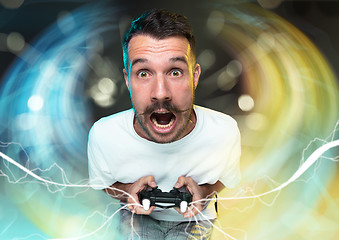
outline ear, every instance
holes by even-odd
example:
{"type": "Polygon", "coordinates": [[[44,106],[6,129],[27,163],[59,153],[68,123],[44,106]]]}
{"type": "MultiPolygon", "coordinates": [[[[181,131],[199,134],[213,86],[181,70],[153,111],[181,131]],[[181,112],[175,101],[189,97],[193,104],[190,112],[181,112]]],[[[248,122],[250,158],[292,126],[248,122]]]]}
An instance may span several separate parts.
{"type": "Polygon", "coordinates": [[[194,90],[195,90],[198,84],[201,72],[201,68],[199,64],[196,64],[194,68],[193,76],[194,90]]]}
{"type": "Polygon", "coordinates": [[[126,85],[129,90],[129,79],[128,74],[125,68],[124,67],[123,71],[125,82],[126,85]]]}

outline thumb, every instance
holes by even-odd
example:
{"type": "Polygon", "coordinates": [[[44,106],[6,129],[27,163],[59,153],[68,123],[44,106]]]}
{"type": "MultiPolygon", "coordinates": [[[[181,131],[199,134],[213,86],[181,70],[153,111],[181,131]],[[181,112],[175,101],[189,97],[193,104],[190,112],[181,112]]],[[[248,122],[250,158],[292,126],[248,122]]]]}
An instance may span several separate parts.
{"type": "Polygon", "coordinates": [[[185,178],[181,176],[180,176],[177,181],[175,185],[173,186],[176,188],[180,188],[184,186],[185,184],[185,178]]]}
{"type": "Polygon", "coordinates": [[[148,178],[147,184],[151,187],[153,188],[157,186],[156,182],[155,181],[154,176],[150,175],[148,178]]]}

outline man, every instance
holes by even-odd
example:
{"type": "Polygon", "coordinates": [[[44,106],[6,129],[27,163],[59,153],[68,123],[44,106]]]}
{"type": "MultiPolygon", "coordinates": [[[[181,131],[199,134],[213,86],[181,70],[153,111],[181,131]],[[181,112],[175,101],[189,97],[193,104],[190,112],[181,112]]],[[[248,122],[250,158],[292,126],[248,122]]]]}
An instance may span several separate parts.
{"type": "Polygon", "coordinates": [[[118,199],[129,208],[121,211],[121,231],[129,237],[145,239],[208,239],[211,233],[211,225],[216,216],[215,209],[207,206],[209,201],[203,201],[226,187],[234,187],[239,181],[240,135],[235,121],[227,115],[208,109],[194,105],[194,93],[198,83],[201,71],[200,66],[196,63],[195,40],[190,26],[186,17],[162,10],[154,10],[144,14],[132,23],[123,41],[124,67],[123,73],[130,95],[133,109],[109,116],[96,122],[90,131],[88,147],[90,183],[95,189],[103,189],[113,197],[118,199]],[[184,187],[192,194],[193,202],[184,214],[172,208],[164,209],[152,206],[148,211],[144,210],[138,199],[138,194],[145,188],[159,186],[162,191],[169,191],[174,187],[179,188],[184,187]]]}

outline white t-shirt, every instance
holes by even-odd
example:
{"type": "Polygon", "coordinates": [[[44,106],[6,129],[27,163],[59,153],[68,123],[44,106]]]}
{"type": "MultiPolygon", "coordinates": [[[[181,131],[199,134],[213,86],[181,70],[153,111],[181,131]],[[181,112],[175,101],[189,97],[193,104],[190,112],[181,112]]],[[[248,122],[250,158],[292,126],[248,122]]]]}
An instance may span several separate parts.
{"type": "MultiPolygon", "coordinates": [[[[89,184],[95,189],[104,189],[116,182],[127,183],[132,183],[144,176],[153,175],[158,186],[163,191],[171,191],[179,176],[191,177],[198,184],[214,184],[219,180],[228,188],[234,187],[240,180],[239,162],[241,149],[240,136],[236,121],[228,115],[198,106],[193,106],[197,119],[196,126],[188,135],[172,143],[160,144],[145,139],[139,136],[133,128],[134,110],[130,109],[101,119],[94,124],[89,134],[88,148],[89,168],[89,184]]],[[[158,220],[175,221],[189,221],[173,209],[166,209],[156,208],[150,216],[158,220]]],[[[203,214],[210,219],[215,218],[215,212],[204,210],[203,214]]]]}

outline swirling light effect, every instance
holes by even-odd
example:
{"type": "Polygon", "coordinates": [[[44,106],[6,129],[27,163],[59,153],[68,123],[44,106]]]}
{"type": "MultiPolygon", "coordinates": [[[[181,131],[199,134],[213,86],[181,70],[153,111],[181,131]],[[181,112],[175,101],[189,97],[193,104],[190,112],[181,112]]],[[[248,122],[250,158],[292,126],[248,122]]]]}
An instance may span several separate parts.
{"type": "MultiPolygon", "coordinates": [[[[206,10],[211,12],[208,25],[211,32],[234,58],[233,63],[241,69],[239,82],[246,97],[241,102],[248,106],[248,99],[252,105],[242,114],[236,115],[242,134],[243,149],[242,162],[243,179],[239,188],[222,192],[219,197],[225,198],[237,196],[235,200],[219,201],[220,208],[218,227],[234,239],[330,239],[338,234],[338,191],[334,183],[338,178],[335,169],[338,153],[334,152],[320,160],[302,176],[304,181],[294,182],[278,193],[259,198],[243,199],[275,188],[292,176],[313,151],[326,143],[338,139],[338,128],[335,124],[338,119],[338,86],[334,75],[327,62],[310,40],[291,24],[274,14],[255,5],[244,2],[213,1],[205,4],[206,10]]],[[[4,79],[0,94],[0,117],[1,151],[45,179],[66,184],[86,185],[87,171],[86,148],[87,134],[92,121],[87,99],[84,95],[91,57],[98,51],[90,40],[118,25],[105,23],[112,20],[112,9],[84,7],[65,17],[47,31],[21,55],[4,79]]],[[[107,196],[89,189],[59,188],[38,181],[19,169],[3,161],[0,166],[1,193],[4,203],[1,208],[1,220],[0,238],[5,239],[30,239],[69,238],[90,234],[88,239],[119,239],[115,230],[117,218],[111,218],[119,206],[107,196]]],[[[221,231],[214,231],[213,240],[226,238],[221,231]]]]}
{"type": "MultiPolygon", "coordinates": [[[[240,196],[253,195],[273,188],[288,179],[300,166],[310,153],[326,142],[338,139],[338,129],[335,123],[339,120],[338,109],[338,82],[328,63],[314,44],[298,29],[282,18],[253,4],[246,3],[226,5],[220,1],[219,9],[211,8],[210,20],[217,26],[222,26],[212,32],[241,65],[243,70],[240,82],[245,93],[253,98],[255,105],[249,113],[237,117],[242,133],[243,150],[242,159],[243,187],[242,191],[235,190],[225,194],[236,194],[240,196]]],[[[332,151],[332,156],[328,158],[329,162],[319,161],[314,168],[303,176],[304,181],[295,183],[277,195],[253,201],[222,202],[224,207],[220,219],[221,225],[228,229],[230,233],[238,239],[331,239],[338,235],[339,210],[337,197],[339,193],[334,184],[338,179],[336,171],[338,152],[332,151]]],[[[218,232],[215,232],[215,239],[218,239],[218,232]]]]}
{"type": "MultiPolygon", "coordinates": [[[[70,183],[87,184],[87,158],[86,153],[87,135],[93,120],[91,116],[88,98],[86,94],[87,75],[91,68],[90,58],[97,53],[96,39],[102,34],[108,31],[113,31],[119,27],[112,16],[118,8],[107,11],[101,5],[90,5],[68,14],[59,20],[30,45],[26,44],[25,49],[2,81],[0,96],[0,118],[1,150],[27,168],[33,169],[36,174],[47,180],[62,183],[70,183]]],[[[112,199],[93,194],[91,190],[63,188],[56,188],[51,185],[46,186],[17,168],[1,160],[1,167],[0,176],[5,176],[1,180],[1,196],[5,199],[1,208],[1,220],[0,239],[46,239],[52,237],[67,237],[77,235],[81,235],[99,227],[109,211],[115,211],[118,206],[116,202],[112,209],[112,199]]],[[[114,229],[109,228],[109,224],[98,234],[115,236],[114,229]]]]}

